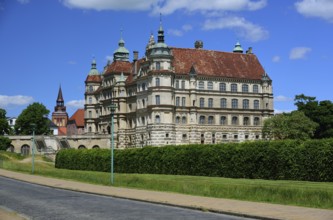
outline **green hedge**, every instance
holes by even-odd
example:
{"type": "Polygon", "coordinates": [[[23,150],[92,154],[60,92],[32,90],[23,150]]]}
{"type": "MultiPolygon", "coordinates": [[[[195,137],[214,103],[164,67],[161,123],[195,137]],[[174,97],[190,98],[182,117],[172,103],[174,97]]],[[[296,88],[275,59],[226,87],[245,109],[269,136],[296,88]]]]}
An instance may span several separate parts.
{"type": "MultiPolygon", "coordinates": [[[[115,164],[115,172],[122,173],[140,173],[161,174],[184,175],[217,176],[235,178],[263,179],[290,180],[325,181],[333,181],[333,139],[327,139],[325,140],[309,140],[304,142],[291,140],[283,141],[274,141],[268,142],[264,141],[240,143],[233,143],[213,145],[194,145],[178,146],[156,147],[146,147],[138,149],[115,150],[114,160],[115,164]]],[[[110,172],[110,150],[95,149],[89,150],[80,150],[71,149],[59,151],[56,158],[56,168],[102,171],[110,172]]]]}

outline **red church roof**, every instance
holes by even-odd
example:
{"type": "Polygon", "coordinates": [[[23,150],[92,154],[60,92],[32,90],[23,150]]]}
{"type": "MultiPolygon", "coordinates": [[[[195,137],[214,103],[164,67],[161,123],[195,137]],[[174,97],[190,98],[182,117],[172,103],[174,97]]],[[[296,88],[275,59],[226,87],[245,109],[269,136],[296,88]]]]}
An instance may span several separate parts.
{"type": "Polygon", "coordinates": [[[77,127],[84,127],[84,109],[78,109],[70,118],[69,120],[71,121],[75,121],[77,127]]]}

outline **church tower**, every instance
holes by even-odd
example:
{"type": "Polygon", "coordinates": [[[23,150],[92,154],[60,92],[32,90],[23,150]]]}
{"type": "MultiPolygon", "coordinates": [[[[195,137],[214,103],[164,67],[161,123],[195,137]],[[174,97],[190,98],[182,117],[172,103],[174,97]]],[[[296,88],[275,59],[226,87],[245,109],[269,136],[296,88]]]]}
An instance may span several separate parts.
{"type": "Polygon", "coordinates": [[[62,91],[61,86],[59,87],[58,96],[56,101],[56,105],[52,114],[52,122],[58,126],[58,134],[61,135],[66,135],[66,130],[68,118],[68,115],[66,111],[66,106],[64,105],[64,101],[62,91]]]}

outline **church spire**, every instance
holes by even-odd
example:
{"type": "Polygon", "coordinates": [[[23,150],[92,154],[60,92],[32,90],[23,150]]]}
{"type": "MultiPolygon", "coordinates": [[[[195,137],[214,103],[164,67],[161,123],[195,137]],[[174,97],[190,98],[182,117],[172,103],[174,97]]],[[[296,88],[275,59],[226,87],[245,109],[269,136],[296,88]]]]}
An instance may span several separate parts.
{"type": "Polygon", "coordinates": [[[58,94],[56,102],[55,111],[57,112],[61,111],[59,112],[66,112],[66,107],[64,105],[64,101],[62,91],[61,86],[60,84],[58,94]]]}
{"type": "Polygon", "coordinates": [[[58,104],[59,103],[64,103],[64,101],[62,93],[61,85],[60,84],[59,88],[57,100],[57,106],[58,104]]]}

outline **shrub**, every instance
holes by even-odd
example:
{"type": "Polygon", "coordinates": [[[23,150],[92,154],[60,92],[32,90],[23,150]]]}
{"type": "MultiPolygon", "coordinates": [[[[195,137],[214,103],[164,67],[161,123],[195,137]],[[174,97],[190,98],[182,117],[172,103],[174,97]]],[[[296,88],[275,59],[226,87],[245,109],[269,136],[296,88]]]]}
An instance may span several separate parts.
{"type": "MultiPolygon", "coordinates": [[[[157,147],[148,147],[135,149],[115,150],[114,160],[115,172],[124,173],[139,173],[160,174],[185,175],[216,176],[234,178],[288,180],[325,181],[333,181],[333,139],[328,139],[324,140],[316,140],[298,141],[294,140],[272,141],[264,141],[210,145],[196,145],[157,147]]],[[[56,167],[59,168],[110,172],[110,151],[101,149],[83,150],[67,149],[59,151],[56,157],[56,167]]]]}

